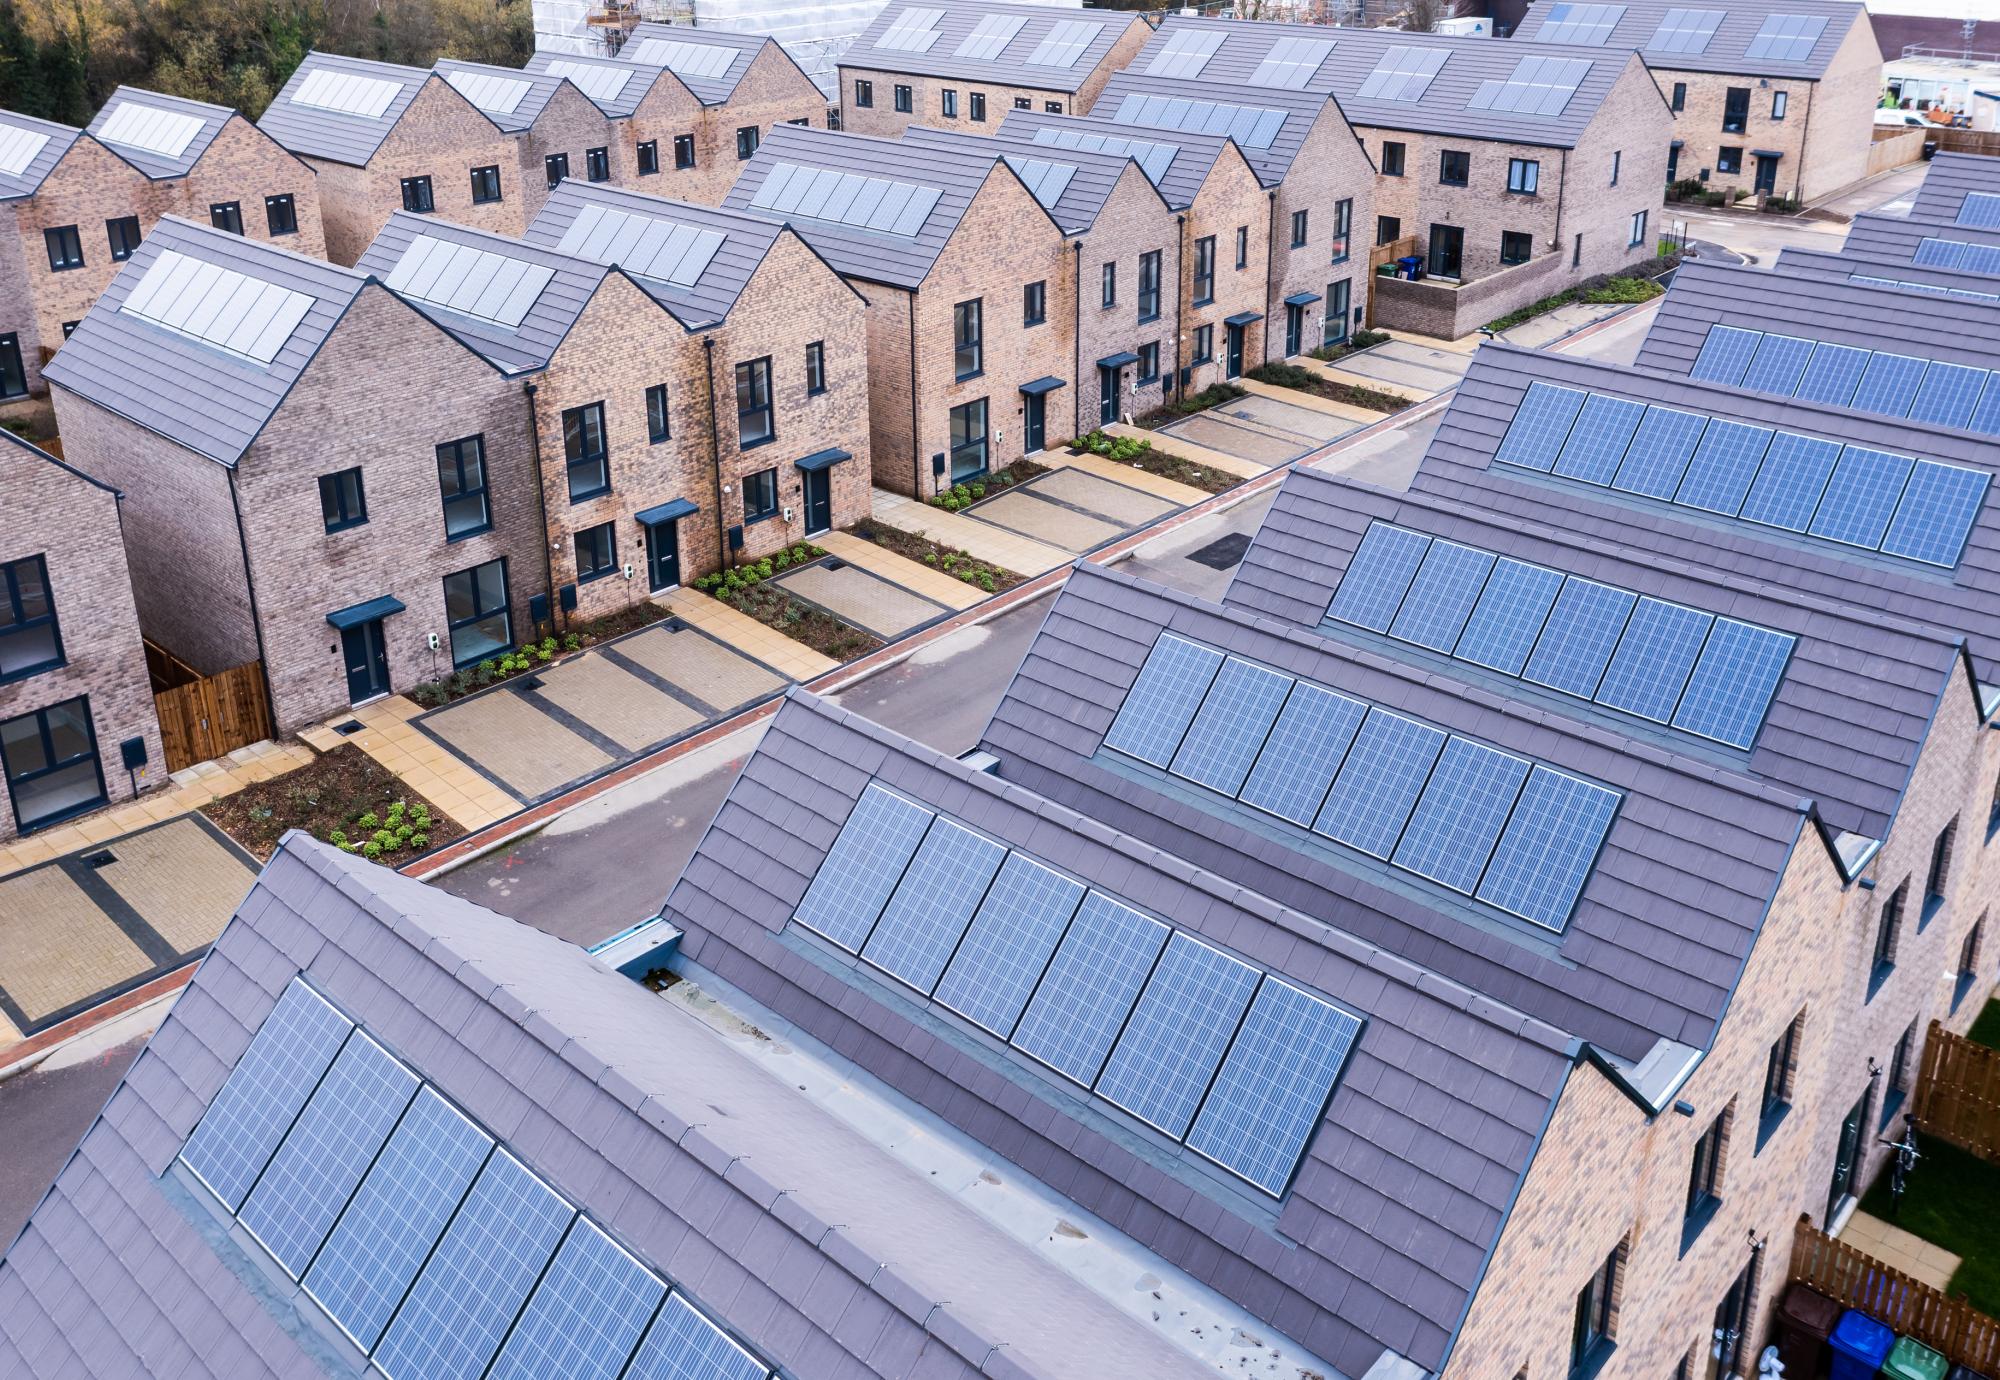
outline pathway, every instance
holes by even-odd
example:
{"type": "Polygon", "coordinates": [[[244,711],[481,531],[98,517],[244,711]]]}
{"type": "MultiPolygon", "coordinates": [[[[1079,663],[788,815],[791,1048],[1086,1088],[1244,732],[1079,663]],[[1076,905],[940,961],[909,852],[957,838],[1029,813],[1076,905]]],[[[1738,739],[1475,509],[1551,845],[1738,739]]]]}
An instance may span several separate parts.
{"type": "Polygon", "coordinates": [[[1887,1221],[1856,1209],[1839,1235],[1843,1243],[1862,1251],[1894,1269],[1942,1291],[1961,1262],[1961,1258],[1887,1221]]]}
{"type": "Polygon", "coordinates": [[[976,559],[1031,577],[1070,563],[1074,553],[1060,547],[878,488],[873,491],[873,516],[880,521],[965,551],[976,559]]]}

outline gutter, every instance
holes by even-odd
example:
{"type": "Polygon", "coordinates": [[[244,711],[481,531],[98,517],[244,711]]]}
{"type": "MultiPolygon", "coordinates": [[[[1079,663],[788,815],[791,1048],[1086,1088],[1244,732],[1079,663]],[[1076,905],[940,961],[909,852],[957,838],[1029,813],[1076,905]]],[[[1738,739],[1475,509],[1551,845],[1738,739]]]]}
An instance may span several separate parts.
{"type": "Polygon", "coordinates": [[[1266,306],[1263,336],[1262,363],[1270,362],[1270,335],[1276,311],[1276,248],[1275,231],[1278,189],[1274,187],[1267,192],[1267,273],[1266,306]]]}
{"type": "Polygon", "coordinates": [[[723,503],[723,489],[720,469],[719,446],[719,425],[716,407],[714,336],[710,334],[703,337],[705,352],[705,380],[707,399],[709,443],[716,531],[718,539],[718,569],[726,569],[731,561],[723,503]]]}
{"type": "Polygon", "coordinates": [[[539,385],[524,379],[522,386],[529,413],[529,435],[538,517],[542,533],[540,544],[545,586],[544,595],[549,604],[551,627],[556,625],[560,611],[553,581],[553,571],[546,488],[546,477],[543,473],[538,420],[535,403],[539,385]]]}
{"type": "MultiPolygon", "coordinates": [[[[226,471],[245,579],[250,613],[267,707],[270,711],[274,729],[276,725],[276,705],[267,656],[259,606],[248,548],[237,481],[238,470],[232,464],[226,471]]],[[[120,519],[122,531],[122,511],[120,519]]]]}
{"type": "Polygon", "coordinates": [[[908,332],[908,349],[911,434],[913,477],[912,499],[918,502],[925,501],[922,470],[922,450],[919,436],[917,378],[917,348],[915,333],[914,313],[916,289],[909,289],[906,293],[908,332]]]}
{"type": "Polygon", "coordinates": [[[1080,237],[1074,244],[1073,265],[1073,308],[1075,323],[1073,334],[1073,347],[1074,359],[1072,393],[1073,420],[1071,434],[1073,439],[1084,435],[1081,412],[1081,399],[1083,372],[1083,313],[1081,291],[1081,257],[1083,243],[1080,237]]]}
{"type": "Polygon", "coordinates": [[[1567,168],[1569,149],[1565,148],[1560,151],[1558,194],[1556,206],[1555,247],[1560,253],[1564,243],[1564,226],[1565,196],[1567,185],[1567,168]]]}
{"type": "Polygon", "coordinates": [[[1806,152],[1810,143],[1810,127],[1814,93],[1818,84],[1818,80],[1808,80],[1806,84],[1807,88],[1807,101],[1805,117],[1800,136],[1800,155],[1796,166],[1793,199],[1803,206],[1803,171],[1806,164],[1806,152]]]}
{"type": "Polygon", "coordinates": [[[1168,392],[1178,398],[1185,392],[1182,381],[1188,366],[1184,317],[1191,280],[1191,267],[1187,258],[1187,213],[1177,214],[1177,253],[1174,372],[1168,392]]]}

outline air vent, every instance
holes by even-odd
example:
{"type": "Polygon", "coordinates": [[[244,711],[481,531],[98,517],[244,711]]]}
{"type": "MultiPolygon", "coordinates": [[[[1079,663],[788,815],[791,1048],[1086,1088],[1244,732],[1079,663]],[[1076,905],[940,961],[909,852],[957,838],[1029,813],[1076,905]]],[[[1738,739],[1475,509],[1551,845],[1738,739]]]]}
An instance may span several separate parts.
{"type": "Polygon", "coordinates": [[[117,862],[115,854],[110,849],[104,849],[84,856],[81,860],[83,864],[93,869],[100,869],[117,862]]]}

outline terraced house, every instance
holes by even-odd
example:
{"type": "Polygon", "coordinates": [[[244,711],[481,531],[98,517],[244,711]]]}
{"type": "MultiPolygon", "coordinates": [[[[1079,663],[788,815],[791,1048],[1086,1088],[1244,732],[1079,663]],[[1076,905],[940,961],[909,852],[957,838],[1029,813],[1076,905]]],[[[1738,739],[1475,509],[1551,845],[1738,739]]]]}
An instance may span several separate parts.
{"type": "Polygon", "coordinates": [[[962,0],[939,4],[892,0],[844,53],[838,65],[842,128],[855,133],[893,137],[914,124],[987,133],[1012,109],[1055,114],[1090,114],[1108,78],[1133,58],[1151,31],[1138,15],[1094,11],[1078,15],[1063,7],[962,0]]]}
{"type": "Polygon", "coordinates": [[[521,195],[518,206],[522,226],[540,210],[548,195],[561,181],[572,176],[597,181],[611,180],[614,125],[580,88],[562,76],[442,59],[433,69],[511,138],[521,195]]]}
{"type": "Polygon", "coordinates": [[[1872,138],[1872,109],[1880,102],[1882,55],[1864,6],[1844,0],[1739,0],[1690,8],[1659,0],[1630,0],[1625,4],[1537,0],[1525,11],[1516,38],[1639,53],[1671,106],[1674,117],[1666,180],[1698,180],[1718,189],[1740,189],[1811,202],[1865,177],[1872,138]]]}
{"type": "Polygon", "coordinates": [[[0,403],[42,393],[41,369],[161,216],[176,213],[315,256],[325,253],[315,173],[231,109],[121,86],[86,131],[0,111],[0,205],[8,247],[0,274],[0,403]]]}

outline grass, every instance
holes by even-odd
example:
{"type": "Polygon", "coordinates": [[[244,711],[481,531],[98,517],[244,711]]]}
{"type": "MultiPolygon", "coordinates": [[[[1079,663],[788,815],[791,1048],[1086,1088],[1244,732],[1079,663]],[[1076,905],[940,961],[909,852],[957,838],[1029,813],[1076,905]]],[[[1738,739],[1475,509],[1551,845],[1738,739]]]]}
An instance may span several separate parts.
{"type": "Polygon", "coordinates": [[[1991,1163],[1932,1137],[1920,1137],[1922,1158],[1908,1177],[1900,1214],[1892,1216],[1889,1191],[1890,1171],[1885,1167],[1861,1203],[1862,1210],[1893,1223],[1961,1257],[1962,1262],[1949,1281],[1948,1293],[1963,1295],[1970,1305],[1991,1316],[2000,1316],[2000,1164],[1991,1163]]]}
{"type": "Polygon", "coordinates": [[[1001,567],[980,562],[965,551],[870,518],[855,524],[851,530],[854,535],[910,560],[923,564],[989,593],[998,593],[1022,583],[1027,577],[1001,567]]]}
{"type": "Polygon", "coordinates": [[[1295,363],[1273,362],[1248,371],[1247,377],[1262,383],[1297,390],[1340,403],[1382,413],[1397,412],[1411,405],[1407,399],[1381,390],[1336,382],[1295,363]]]}
{"type": "Polygon", "coordinates": [[[369,811],[385,822],[391,806],[401,800],[411,816],[421,807],[432,819],[423,845],[411,845],[416,833],[382,850],[381,862],[393,865],[463,835],[466,831],[352,743],[346,743],[296,769],[211,802],[201,811],[259,860],[268,860],[285,832],[298,827],[325,842],[338,829],[358,846],[370,839],[375,830],[357,823],[369,811]]]}
{"type": "Polygon", "coordinates": [[[1593,284],[1583,284],[1534,302],[1487,324],[1486,330],[1496,332],[1504,331],[1574,301],[1597,304],[1637,304],[1662,295],[1665,290],[1655,279],[1620,274],[1593,284]]]}
{"type": "Polygon", "coordinates": [[[1991,1048],[2000,1049],[2000,999],[1988,1001],[1967,1033],[1969,1039],[1991,1048]]]}

